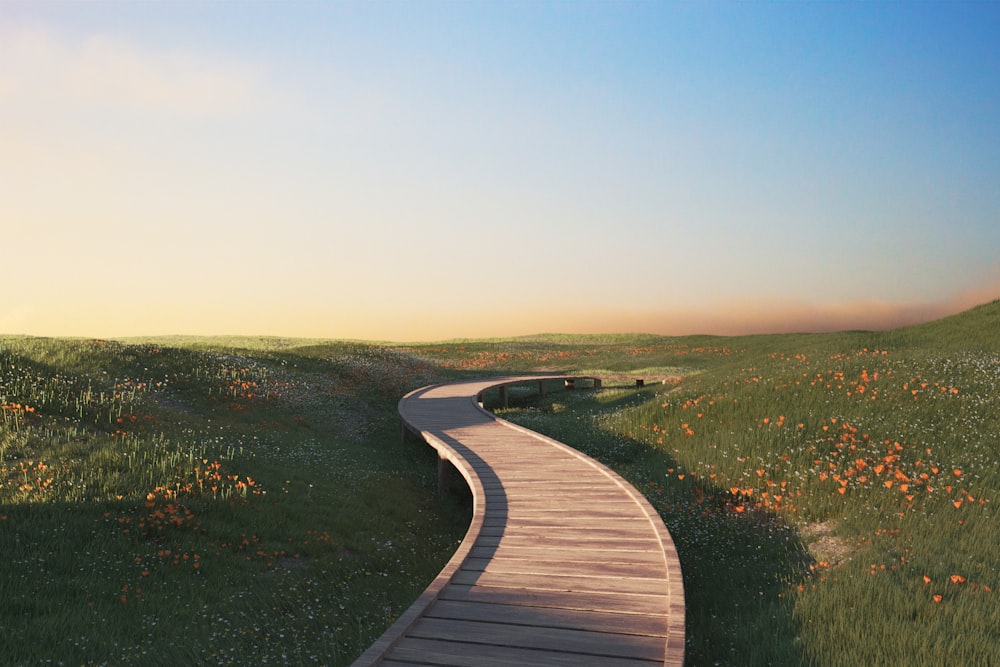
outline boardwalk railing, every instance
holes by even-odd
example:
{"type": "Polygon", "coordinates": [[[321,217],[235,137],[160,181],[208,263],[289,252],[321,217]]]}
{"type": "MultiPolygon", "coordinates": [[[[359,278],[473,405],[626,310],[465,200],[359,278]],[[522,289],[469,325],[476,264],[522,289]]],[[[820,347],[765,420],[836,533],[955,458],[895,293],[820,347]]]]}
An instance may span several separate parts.
{"type": "Polygon", "coordinates": [[[399,413],[405,429],[417,433],[438,452],[442,472],[449,463],[462,474],[473,494],[473,516],[467,534],[455,554],[417,601],[355,662],[355,667],[374,665],[532,666],[563,665],[682,665],[684,656],[684,597],[680,567],[671,537],[659,516],[638,491],[610,469],[562,443],[497,418],[478,405],[484,392],[498,386],[505,402],[507,386],[532,382],[544,393],[547,381],[601,383],[598,378],[521,376],[449,383],[416,390],[399,401],[399,413]]]}

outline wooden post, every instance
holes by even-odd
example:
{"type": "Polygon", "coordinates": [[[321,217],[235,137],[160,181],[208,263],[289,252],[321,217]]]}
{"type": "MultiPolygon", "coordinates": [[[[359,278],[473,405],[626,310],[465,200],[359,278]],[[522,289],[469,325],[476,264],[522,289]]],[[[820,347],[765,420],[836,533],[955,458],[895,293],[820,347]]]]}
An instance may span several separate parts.
{"type": "Polygon", "coordinates": [[[508,408],[508,391],[506,386],[499,386],[500,398],[500,403],[503,408],[508,408]]]}
{"type": "Polygon", "coordinates": [[[635,382],[636,387],[643,387],[644,385],[644,379],[637,379],[635,382]]]}
{"type": "Polygon", "coordinates": [[[442,495],[448,493],[450,486],[449,472],[450,462],[445,458],[439,454],[438,457],[438,492],[442,495]]]}
{"type": "Polygon", "coordinates": [[[602,380],[599,378],[594,378],[593,382],[594,382],[593,386],[595,390],[600,390],[602,387],[602,380]]]}
{"type": "Polygon", "coordinates": [[[405,443],[407,440],[408,429],[406,424],[404,420],[400,419],[401,441],[405,443]]]}
{"type": "Polygon", "coordinates": [[[539,390],[540,396],[541,398],[545,398],[546,394],[546,383],[544,380],[540,380],[542,381],[539,381],[539,390]]]}

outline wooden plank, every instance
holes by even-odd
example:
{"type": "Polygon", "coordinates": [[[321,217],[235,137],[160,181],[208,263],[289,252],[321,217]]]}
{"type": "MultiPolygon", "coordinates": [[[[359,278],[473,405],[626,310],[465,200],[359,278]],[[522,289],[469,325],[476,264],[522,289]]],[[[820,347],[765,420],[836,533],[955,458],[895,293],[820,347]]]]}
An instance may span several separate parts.
{"type": "Polygon", "coordinates": [[[440,600],[425,614],[425,618],[458,619],[473,621],[527,625],[538,627],[565,628],[642,635],[652,637],[666,637],[666,616],[645,615],[525,606],[440,600]]]}
{"type": "Polygon", "coordinates": [[[483,529],[475,543],[478,546],[499,546],[500,544],[514,546],[543,546],[549,548],[560,548],[566,550],[571,550],[575,548],[590,549],[619,550],[662,550],[662,546],[659,541],[651,537],[600,537],[593,536],[585,540],[573,535],[556,536],[552,535],[522,535],[505,533],[502,527],[498,529],[483,529]]]}
{"type": "Polygon", "coordinates": [[[584,654],[453,642],[405,637],[393,649],[393,659],[410,660],[423,665],[431,664],[446,667],[468,667],[472,665],[479,667],[649,667],[660,662],[628,658],[601,656],[589,656],[584,654]]]}
{"type": "Polygon", "coordinates": [[[569,515],[578,514],[586,514],[589,508],[593,508],[596,516],[612,516],[616,513],[632,511],[633,501],[623,499],[621,495],[609,496],[597,502],[592,502],[592,498],[575,497],[561,498],[534,498],[505,496],[502,500],[508,512],[515,512],[527,515],[534,513],[545,513],[553,515],[565,514],[569,515]]]}
{"type": "Polygon", "coordinates": [[[615,529],[621,531],[649,534],[649,522],[647,518],[642,516],[628,516],[618,517],[608,514],[593,517],[583,516],[577,513],[570,514],[564,513],[551,514],[514,512],[513,516],[508,510],[498,510],[495,516],[487,517],[487,526],[490,521],[499,522],[510,520],[516,521],[516,525],[519,530],[530,530],[538,528],[567,528],[584,531],[602,529],[615,529]]]}
{"type": "Polygon", "coordinates": [[[568,571],[573,572],[575,576],[587,577],[620,578],[649,578],[658,571],[647,563],[619,563],[595,561],[570,561],[550,556],[548,559],[542,559],[468,558],[462,563],[462,569],[472,571],[500,574],[526,574],[535,575],[540,574],[563,575],[568,571]]]}
{"type": "Polygon", "coordinates": [[[651,661],[662,659],[664,647],[662,637],[652,637],[573,629],[449,619],[430,618],[424,617],[409,633],[409,637],[446,641],[564,652],[594,656],[634,658],[651,661]]]}
{"type": "Polygon", "coordinates": [[[574,513],[564,512],[545,513],[541,512],[524,512],[503,507],[490,508],[491,516],[485,517],[491,522],[497,523],[508,522],[521,531],[545,532],[549,528],[569,528],[583,531],[617,529],[621,532],[629,532],[655,539],[655,534],[651,531],[648,519],[639,516],[623,517],[618,521],[611,515],[603,515],[591,518],[574,513]]]}
{"type": "Polygon", "coordinates": [[[659,595],[597,592],[536,590],[507,588],[479,587],[452,583],[445,587],[438,599],[467,602],[476,602],[578,610],[664,616],[667,612],[667,594],[659,595]]]}
{"type": "Polygon", "coordinates": [[[626,526],[605,525],[574,527],[556,526],[541,528],[525,527],[507,524],[496,527],[505,529],[510,536],[521,535],[542,540],[563,539],[576,539],[578,544],[591,540],[599,540],[612,541],[619,538],[636,540],[644,539],[652,543],[656,541],[655,537],[649,531],[631,530],[626,526]]]}
{"type": "Polygon", "coordinates": [[[514,546],[509,542],[496,547],[473,546],[468,555],[473,558],[533,559],[544,560],[561,557],[568,566],[577,562],[604,558],[607,562],[620,563],[646,563],[656,566],[662,566],[664,558],[660,549],[641,550],[575,549],[569,552],[563,547],[550,547],[534,545],[514,546]]]}
{"type": "Polygon", "coordinates": [[[626,578],[578,576],[569,574],[557,575],[550,574],[478,572],[461,569],[452,576],[453,583],[490,587],[576,592],[622,593],[660,595],[665,594],[666,586],[662,579],[630,577],[626,578]]]}

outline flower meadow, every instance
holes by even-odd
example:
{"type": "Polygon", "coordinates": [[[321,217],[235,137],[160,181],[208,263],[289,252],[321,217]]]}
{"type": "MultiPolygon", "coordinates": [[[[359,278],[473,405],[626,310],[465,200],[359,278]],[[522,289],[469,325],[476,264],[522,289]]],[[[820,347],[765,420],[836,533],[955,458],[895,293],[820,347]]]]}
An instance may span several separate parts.
{"type": "Polygon", "coordinates": [[[273,340],[248,349],[191,340],[186,347],[106,341],[69,341],[10,337],[0,339],[0,547],[5,561],[0,587],[5,664],[348,664],[407,607],[450,556],[468,525],[468,508],[462,498],[439,498],[434,491],[434,458],[422,449],[400,443],[394,409],[400,394],[438,378],[429,365],[392,350],[360,344],[331,344],[289,349],[273,340]]]}
{"type": "Polygon", "coordinates": [[[1000,301],[941,322],[893,332],[725,339],[734,354],[717,358],[680,382],[526,400],[502,416],[556,437],[607,463],[645,493],[670,529],[681,559],[687,599],[687,659],[690,664],[742,665],[759,664],[973,665],[1000,664],[1000,556],[996,508],[1000,490],[1000,308],[1000,301]]]}
{"type": "Polygon", "coordinates": [[[644,493],[672,531],[684,575],[689,665],[1000,664],[999,558],[995,504],[1000,494],[1000,307],[1000,301],[927,325],[887,332],[735,337],[551,336],[406,345],[246,338],[109,341],[0,337],[0,550],[8,564],[0,576],[0,622],[5,631],[4,662],[11,664],[349,664],[423,591],[462,540],[471,512],[468,492],[436,493],[436,459],[430,448],[401,440],[395,403],[410,389],[459,377],[540,371],[604,376],[604,390],[550,391],[543,400],[533,386],[511,388],[506,410],[490,392],[485,399],[502,416],[562,440],[611,466],[644,493]]]}

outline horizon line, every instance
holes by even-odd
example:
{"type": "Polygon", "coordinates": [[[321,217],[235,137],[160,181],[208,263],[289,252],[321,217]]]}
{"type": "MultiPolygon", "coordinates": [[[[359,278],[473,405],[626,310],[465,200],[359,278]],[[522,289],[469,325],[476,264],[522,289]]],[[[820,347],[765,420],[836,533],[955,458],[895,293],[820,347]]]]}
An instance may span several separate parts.
{"type": "Polygon", "coordinates": [[[887,332],[930,323],[1000,301],[999,296],[969,304],[967,299],[956,299],[938,304],[897,306],[877,317],[870,313],[872,326],[864,326],[863,317],[845,326],[836,326],[837,315],[844,315],[844,308],[836,308],[831,312],[815,306],[810,311],[813,317],[766,328],[777,323],[773,317],[754,317],[743,320],[743,324],[724,315],[703,314],[704,329],[691,328],[681,331],[670,332],[636,328],[586,330],[575,327],[565,330],[536,331],[531,333],[512,333],[434,337],[399,338],[325,335],[267,332],[126,334],[122,335],[94,335],[17,332],[0,332],[2,338],[41,338],[88,341],[101,340],[121,342],[174,339],[246,339],[308,341],[328,341],[396,345],[426,344],[556,337],[650,337],[665,338],[706,337],[729,338],[774,335],[818,335],[842,333],[872,333],[887,332]],[[814,319],[813,326],[801,326],[805,319],[814,319]]]}

